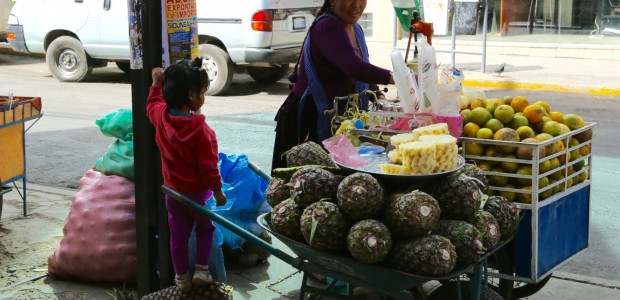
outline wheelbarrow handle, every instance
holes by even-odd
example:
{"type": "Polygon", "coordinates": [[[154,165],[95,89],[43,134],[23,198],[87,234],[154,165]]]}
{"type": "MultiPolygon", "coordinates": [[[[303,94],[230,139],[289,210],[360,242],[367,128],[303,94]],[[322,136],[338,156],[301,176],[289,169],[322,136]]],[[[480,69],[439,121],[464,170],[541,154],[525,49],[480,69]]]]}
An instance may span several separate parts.
{"type": "Polygon", "coordinates": [[[176,200],[186,205],[211,219],[227,229],[259,247],[264,250],[270,253],[289,264],[296,267],[301,263],[301,258],[293,257],[277,248],[248,231],[221,216],[196,203],[182,194],[165,185],[162,185],[162,191],[176,200]]]}
{"type": "Polygon", "coordinates": [[[249,168],[254,171],[257,175],[263,179],[268,182],[271,180],[271,176],[262,171],[260,168],[251,162],[249,162],[248,165],[249,168]]]}

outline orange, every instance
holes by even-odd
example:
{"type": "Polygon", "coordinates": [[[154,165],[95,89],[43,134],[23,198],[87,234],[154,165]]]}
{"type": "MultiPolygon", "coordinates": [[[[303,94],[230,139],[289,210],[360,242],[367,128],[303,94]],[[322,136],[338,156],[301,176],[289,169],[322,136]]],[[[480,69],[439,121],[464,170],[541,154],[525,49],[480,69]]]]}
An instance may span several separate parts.
{"type": "Polygon", "coordinates": [[[538,104],[533,104],[524,108],[523,113],[524,115],[528,120],[530,124],[534,124],[542,120],[542,119],[545,115],[545,109],[542,105],[538,104]]]}
{"type": "Polygon", "coordinates": [[[550,115],[552,120],[555,121],[559,123],[563,123],[563,115],[562,113],[557,111],[554,111],[550,113],[550,115]]]}
{"type": "Polygon", "coordinates": [[[492,118],[485,123],[484,127],[489,129],[492,130],[493,133],[497,132],[498,130],[504,127],[502,123],[497,119],[492,118]]]}
{"type": "Polygon", "coordinates": [[[472,108],[472,110],[478,107],[482,107],[483,108],[485,107],[485,103],[484,99],[473,99],[469,104],[471,110],[472,108]]]}
{"type": "Polygon", "coordinates": [[[461,109],[460,115],[463,115],[464,117],[462,121],[463,126],[471,121],[471,110],[469,109],[463,109],[462,111],[461,109]]]}
{"type": "MultiPolygon", "coordinates": [[[[494,139],[497,140],[510,141],[515,142],[519,142],[519,136],[515,129],[508,128],[504,127],[506,128],[499,129],[494,135],[494,139]]],[[[494,146],[501,152],[505,154],[507,154],[513,152],[516,147],[514,146],[498,145],[494,146]]]]}
{"type": "Polygon", "coordinates": [[[584,120],[579,116],[575,114],[565,114],[563,118],[563,123],[567,125],[571,130],[574,130],[580,128],[584,126],[584,120]]]}
{"type": "MultiPolygon", "coordinates": [[[[530,193],[525,192],[523,193],[519,193],[517,196],[517,200],[518,202],[530,204],[532,202],[530,193]]],[[[523,187],[519,187],[519,189],[525,190],[527,191],[531,191],[531,186],[521,186],[523,187]]]]}
{"type": "Polygon", "coordinates": [[[506,96],[504,96],[503,99],[503,103],[510,106],[511,103],[513,99],[513,97],[508,95],[506,96]]]}
{"type": "Polygon", "coordinates": [[[507,124],[507,127],[509,127],[516,130],[517,129],[520,127],[525,126],[529,126],[529,123],[526,117],[522,115],[515,114],[512,121],[507,124]]]}
{"type": "Polygon", "coordinates": [[[585,145],[583,146],[578,149],[581,156],[585,156],[589,154],[590,152],[590,145],[585,145]]]}
{"type": "Polygon", "coordinates": [[[542,128],[542,133],[547,133],[555,137],[556,136],[560,136],[558,135],[562,134],[562,129],[559,123],[553,120],[545,122],[542,128]]]}
{"type": "Polygon", "coordinates": [[[559,122],[559,125],[561,130],[561,134],[565,134],[570,132],[570,129],[566,124],[559,122]]]}
{"type": "MultiPolygon", "coordinates": [[[[520,166],[520,164],[518,163],[506,161],[502,161],[500,164],[501,167],[505,172],[509,173],[513,173],[517,171],[520,166]]],[[[517,157],[513,154],[506,154],[502,156],[504,157],[502,158],[511,159],[517,159],[517,157]]]]}
{"type": "Polygon", "coordinates": [[[485,106],[485,107],[489,112],[492,116],[493,115],[496,108],[503,104],[503,102],[501,99],[497,98],[489,98],[491,99],[487,99],[485,106]]]}
{"type": "Polygon", "coordinates": [[[532,128],[538,132],[542,132],[542,129],[544,125],[547,121],[551,121],[551,119],[549,117],[543,116],[541,120],[533,125],[532,128]]]}
{"type": "Polygon", "coordinates": [[[504,104],[497,107],[494,112],[494,117],[500,121],[504,124],[507,124],[513,120],[514,116],[514,109],[510,106],[504,104]]]}
{"type": "MultiPolygon", "coordinates": [[[[500,157],[503,155],[494,147],[487,147],[484,153],[484,156],[493,157],[500,157]]],[[[501,162],[497,161],[487,160],[489,161],[485,161],[491,166],[495,166],[499,165],[499,163],[501,162]]]]}
{"type": "MultiPolygon", "coordinates": [[[[532,175],[532,166],[530,165],[521,165],[515,173],[519,175],[530,176],[532,175]]],[[[514,178],[510,179],[512,180],[519,185],[530,185],[532,181],[531,180],[533,179],[529,178],[514,178]]]]}
{"type": "Polygon", "coordinates": [[[521,126],[516,129],[516,130],[518,134],[521,141],[522,141],[528,138],[534,138],[536,134],[532,128],[528,126],[521,126]]]}
{"type": "Polygon", "coordinates": [[[483,107],[477,107],[473,109],[472,108],[471,117],[471,121],[479,125],[480,126],[484,126],[486,122],[492,118],[492,116],[490,112],[483,107]]]}
{"type": "MultiPolygon", "coordinates": [[[[508,183],[509,179],[509,177],[498,175],[490,175],[488,176],[490,184],[494,186],[502,187],[508,183]]],[[[501,173],[505,173],[503,169],[499,167],[495,167],[490,170],[493,172],[501,173]]]]}
{"type": "MultiPolygon", "coordinates": [[[[499,195],[505,197],[507,201],[512,202],[517,199],[517,193],[508,191],[499,191],[499,195]]],[[[504,185],[504,188],[509,188],[514,189],[515,187],[515,186],[509,183],[508,183],[504,185]]]]}
{"type": "Polygon", "coordinates": [[[551,111],[549,104],[545,101],[537,101],[532,104],[537,104],[541,105],[546,109],[544,110],[548,113],[552,112],[551,111]]]}
{"type": "Polygon", "coordinates": [[[513,108],[515,112],[521,112],[529,105],[530,105],[529,101],[526,97],[522,96],[517,96],[513,98],[510,104],[512,108],[513,108]]]}
{"type": "Polygon", "coordinates": [[[482,155],[484,152],[484,146],[481,145],[477,143],[467,143],[467,145],[465,149],[465,152],[467,155],[478,156],[482,155]]]}
{"type": "Polygon", "coordinates": [[[480,128],[476,133],[476,138],[481,139],[493,139],[494,135],[493,137],[494,132],[491,129],[487,128],[480,128]]]}
{"type": "Polygon", "coordinates": [[[480,127],[479,125],[473,122],[469,122],[463,126],[463,133],[465,137],[474,138],[476,138],[476,134],[480,127]]]}

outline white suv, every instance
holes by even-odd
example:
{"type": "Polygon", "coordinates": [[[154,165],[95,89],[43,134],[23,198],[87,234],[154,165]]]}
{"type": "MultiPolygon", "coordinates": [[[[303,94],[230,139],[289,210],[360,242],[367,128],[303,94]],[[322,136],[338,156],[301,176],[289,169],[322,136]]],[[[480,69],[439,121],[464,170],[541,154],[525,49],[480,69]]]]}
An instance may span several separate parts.
{"type": "MultiPolygon", "coordinates": [[[[275,82],[285,75],[291,63],[295,62],[308,29],[323,2],[322,0],[228,0],[224,1],[196,0],[200,54],[206,61],[202,64],[207,67],[212,82],[208,94],[216,95],[225,91],[230,85],[236,66],[246,67],[248,74],[258,82],[275,82]]],[[[45,55],[50,72],[61,81],[81,81],[96,67],[106,66],[109,61],[113,61],[125,72],[129,71],[129,45],[128,0],[17,0],[11,11],[8,23],[9,43],[15,51],[45,55]]],[[[134,0],[129,3],[140,4],[147,0],[134,0]]]]}

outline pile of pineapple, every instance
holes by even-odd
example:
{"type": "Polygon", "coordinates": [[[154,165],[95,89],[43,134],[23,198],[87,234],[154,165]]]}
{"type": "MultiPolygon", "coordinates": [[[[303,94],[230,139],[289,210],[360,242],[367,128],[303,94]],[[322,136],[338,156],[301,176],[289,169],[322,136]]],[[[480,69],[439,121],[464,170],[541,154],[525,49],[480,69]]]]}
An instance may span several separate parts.
{"type": "Polygon", "coordinates": [[[392,163],[386,163],[380,164],[381,173],[397,175],[422,175],[448,171],[456,168],[458,161],[458,148],[456,138],[452,137],[449,132],[447,123],[438,123],[414,129],[411,133],[404,133],[393,135],[390,139],[390,143],[396,148],[388,153],[388,157],[392,163]]]}
{"type": "Polygon", "coordinates": [[[490,194],[498,193],[511,201],[526,203],[532,203],[533,180],[537,180],[538,200],[543,200],[589,178],[587,160],[591,150],[592,129],[583,130],[588,125],[579,115],[572,113],[563,113],[554,109],[545,100],[531,101],[523,96],[511,97],[507,96],[502,99],[484,97],[473,99],[462,109],[463,121],[463,137],[475,139],[464,144],[466,157],[473,157],[480,168],[492,173],[489,177],[494,188],[490,190],[490,194]],[[520,142],[515,146],[501,145],[489,143],[489,141],[499,141],[520,142]],[[538,165],[536,169],[532,158],[538,153],[538,165]]]}
{"type": "Polygon", "coordinates": [[[440,180],[424,183],[424,188],[381,182],[369,174],[359,172],[348,174],[334,166],[328,154],[318,144],[307,142],[293,148],[286,157],[289,168],[274,170],[266,194],[268,203],[272,206],[270,217],[273,232],[303,243],[316,250],[345,255],[364,263],[381,265],[401,271],[423,276],[440,276],[448,274],[459,264],[470,264],[488,249],[493,248],[500,239],[511,237],[518,230],[519,208],[500,196],[489,197],[483,206],[484,191],[488,188],[488,180],[479,168],[468,164],[457,173],[440,180]]]}

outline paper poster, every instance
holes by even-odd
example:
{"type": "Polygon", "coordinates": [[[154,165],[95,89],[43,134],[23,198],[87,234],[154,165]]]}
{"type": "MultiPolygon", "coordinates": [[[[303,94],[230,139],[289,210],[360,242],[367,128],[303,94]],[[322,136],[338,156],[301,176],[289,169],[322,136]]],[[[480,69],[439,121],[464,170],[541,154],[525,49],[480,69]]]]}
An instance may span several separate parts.
{"type": "Polygon", "coordinates": [[[423,0],[424,14],[424,22],[429,22],[433,23],[434,35],[448,35],[448,0],[423,0]]]}
{"type": "Polygon", "coordinates": [[[162,0],[162,15],[163,19],[162,24],[162,41],[163,51],[162,63],[165,68],[172,63],[184,58],[194,58],[199,56],[197,24],[196,0],[162,0]]]}
{"type": "Polygon", "coordinates": [[[142,0],[128,0],[129,22],[130,48],[130,69],[143,69],[143,58],[142,31],[142,0]]]}

